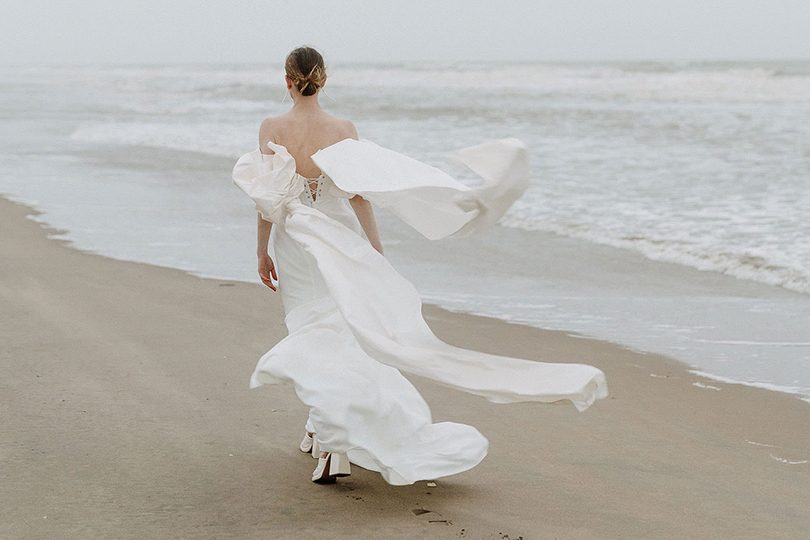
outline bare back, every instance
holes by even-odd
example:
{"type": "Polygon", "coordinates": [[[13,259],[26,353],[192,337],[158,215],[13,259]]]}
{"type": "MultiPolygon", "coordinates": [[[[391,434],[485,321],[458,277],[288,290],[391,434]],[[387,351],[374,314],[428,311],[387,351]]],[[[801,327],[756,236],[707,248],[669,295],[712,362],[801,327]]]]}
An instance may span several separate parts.
{"type": "Polygon", "coordinates": [[[311,159],[311,155],[321,149],[347,138],[357,138],[356,130],[350,121],[333,117],[318,107],[313,107],[302,111],[294,109],[283,115],[266,119],[262,124],[259,136],[260,147],[263,153],[271,153],[265,143],[269,141],[284,145],[295,160],[297,172],[303,176],[313,179],[322,173],[311,159]]]}

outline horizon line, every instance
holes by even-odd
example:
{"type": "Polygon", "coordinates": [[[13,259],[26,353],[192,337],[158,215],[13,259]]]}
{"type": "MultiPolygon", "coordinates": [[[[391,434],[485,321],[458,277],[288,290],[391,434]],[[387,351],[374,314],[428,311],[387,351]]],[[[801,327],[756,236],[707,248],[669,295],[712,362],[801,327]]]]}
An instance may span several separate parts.
{"type": "MultiPolygon", "coordinates": [[[[333,65],[375,65],[398,66],[412,64],[428,64],[441,65],[464,64],[571,64],[612,63],[638,64],[647,63],[693,63],[698,64],[729,63],[782,62],[810,62],[810,57],[735,57],[698,58],[680,57],[639,58],[602,58],[580,59],[454,59],[450,60],[426,59],[331,61],[326,63],[333,65]]],[[[101,61],[41,61],[0,62],[0,66],[9,67],[26,67],[112,66],[155,65],[269,65],[282,64],[283,60],[258,62],[241,60],[237,61],[219,60],[214,61],[198,60],[166,60],[162,61],[146,60],[139,61],[133,60],[105,60],[101,61]]]]}

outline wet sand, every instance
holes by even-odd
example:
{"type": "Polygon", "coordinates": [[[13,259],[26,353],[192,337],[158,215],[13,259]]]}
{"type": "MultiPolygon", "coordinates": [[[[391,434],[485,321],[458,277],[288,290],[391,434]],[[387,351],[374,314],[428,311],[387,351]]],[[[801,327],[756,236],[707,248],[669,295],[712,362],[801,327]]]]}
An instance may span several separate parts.
{"type": "Polygon", "coordinates": [[[600,341],[426,307],[427,320],[442,339],[464,347],[540,360],[589,362],[606,371],[611,396],[579,414],[570,403],[497,405],[413,378],[432,407],[435,419],[472,423],[491,440],[490,454],[481,465],[463,474],[438,480],[437,485],[388,486],[379,475],[355,467],[352,476],[328,487],[308,482],[315,461],[296,450],[307,413],[288,385],[248,390],[248,378],[259,356],[285,335],[279,298],[261,285],[198,278],[177,270],[115,260],[77,251],[46,235],[55,233],[26,218],[31,209],[0,199],[0,509],[0,538],[525,538],[805,538],[810,528],[810,405],[797,397],[699,378],[678,362],[600,341]]]}

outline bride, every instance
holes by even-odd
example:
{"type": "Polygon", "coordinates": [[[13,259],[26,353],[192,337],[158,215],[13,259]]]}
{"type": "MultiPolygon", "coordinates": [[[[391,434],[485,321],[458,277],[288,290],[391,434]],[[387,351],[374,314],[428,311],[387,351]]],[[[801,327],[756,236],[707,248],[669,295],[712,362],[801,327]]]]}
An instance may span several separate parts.
{"type": "Polygon", "coordinates": [[[265,384],[292,383],[309,413],[300,450],[319,459],[311,481],[324,484],[351,473],[350,463],[379,472],[389,484],[402,485],[459,473],[477,465],[487,454],[488,440],[472,426],[451,422],[433,423],[427,403],[401,372],[424,376],[448,387],[478,395],[496,403],[569,400],[581,411],[608,394],[604,374],[590,365],[539,362],[482,353],[451,346],[435,337],[421,316],[421,301],[416,290],[385,259],[372,205],[386,208],[429,239],[466,235],[493,225],[525,189],[529,178],[526,148],[518,139],[502,139],[458,151],[453,157],[483,178],[482,186],[470,188],[438,169],[359,138],[352,122],[331,116],[319,106],[318,95],[327,79],[323,58],[315,49],[301,46],[287,55],[285,81],[294,105],[288,113],[262,122],[258,148],[240,157],[233,169],[233,182],[254,201],[258,212],[258,273],[264,285],[281,294],[288,335],[260,358],[250,380],[251,389],[265,384]]]}

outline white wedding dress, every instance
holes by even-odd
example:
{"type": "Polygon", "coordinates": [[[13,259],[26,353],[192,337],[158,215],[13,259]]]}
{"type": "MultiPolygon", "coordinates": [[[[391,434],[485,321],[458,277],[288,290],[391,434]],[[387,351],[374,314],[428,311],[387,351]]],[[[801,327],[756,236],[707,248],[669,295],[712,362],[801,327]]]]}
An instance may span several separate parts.
{"type": "Polygon", "coordinates": [[[482,186],[470,189],[440,170],[368,141],[347,139],[316,152],[311,158],[322,171],[313,194],[308,179],[296,173],[296,163],[284,146],[268,143],[272,155],[262,154],[258,148],[240,157],[233,170],[233,182],[252,198],[263,218],[274,223],[271,239],[289,334],[261,358],[250,380],[250,387],[283,382],[292,382],[300,399],[311,409],[306,428],[316,433],[321,450],[346,453],[353,464],[380,472],[386,481],[397,486],[458,473],[476,466],[487,454],[488,440],[472,426],[450,422],[433,423],[427,403],[400,371],[426,377],[443,385],[480,396],[497,403],[570,400],[581,411],[608,393],[603,372],[585,364],[546,363],[487,354],[454,347],[438,339],[423,321],[419,293],[368,242],[347,199],[358,193],[376,206],[390,210],[429,239],[463,235],[493,225],[525,189],[529,178],[526,148],[518,139],[503,139],[458,151],[453,157],[483,178],[482,186]]]}

